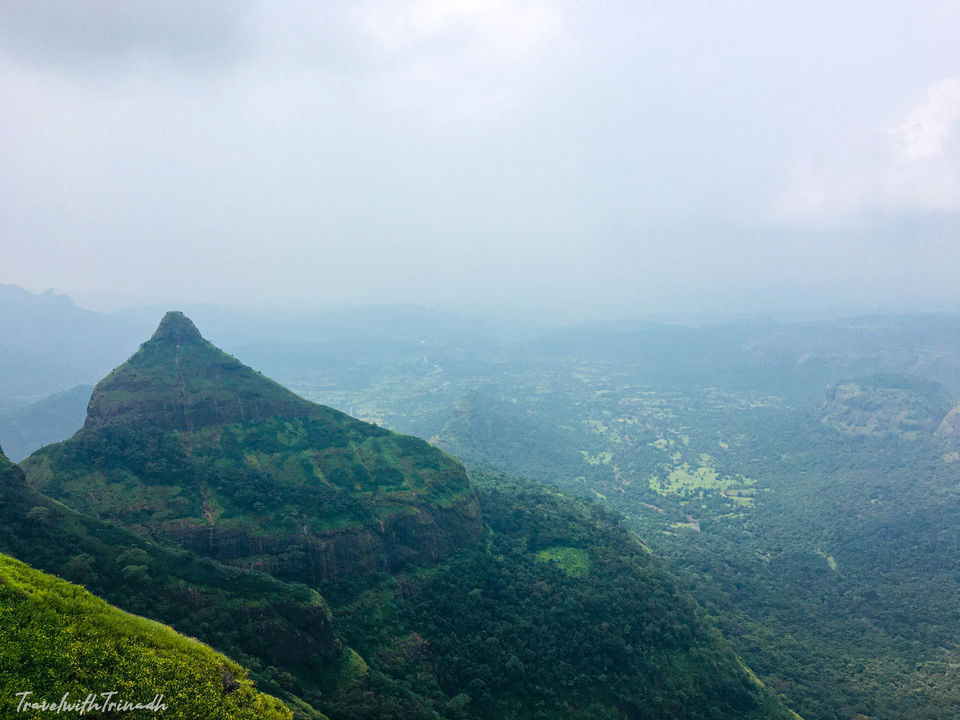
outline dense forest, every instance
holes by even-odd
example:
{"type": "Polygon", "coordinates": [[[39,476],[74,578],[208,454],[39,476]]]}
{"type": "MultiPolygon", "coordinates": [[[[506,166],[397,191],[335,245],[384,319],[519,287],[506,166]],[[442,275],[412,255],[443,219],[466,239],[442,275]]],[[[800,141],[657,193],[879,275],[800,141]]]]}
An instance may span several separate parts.
{"type": "Polygon", "coordinates": [[[392,672],[411,688],[434,687],[451,697],[446,707],[453,717],[577,718],[794,717],[778,705],[730,649],[692,599],[667,574],[648,549],[611,514],[600,507],[494,473],[473,474],[488,530],[483,546],[460,553],[433,570],[328,587],[326,594],[348,642],[370,660],[373,669],[392,672]]]}
{"type": "Polygon", "coordinates": [[[474,467],[497,467],[597,501],[617,511],[682,578],[747,663],[804,717],[943,718],[960,709],[956,670],[960,665],[958,554],[954,530],[960,502],[960,456],[950,411],[960,393],[956,319],[945,317],[887,318],[773,328],[762,345],[748,328],[634,330],[561,336],[535,346],[490,346],[487,353],[474,353],[466,364],[453,348],[436,347],[429,370],[404,361],[383,369],[364,388],[322,389],[317,382],[292,382],[308,395],[402,430],[419,432],[474,467]],[[689,352],[694,346],[712,348],[706,355],[689,352]]]}

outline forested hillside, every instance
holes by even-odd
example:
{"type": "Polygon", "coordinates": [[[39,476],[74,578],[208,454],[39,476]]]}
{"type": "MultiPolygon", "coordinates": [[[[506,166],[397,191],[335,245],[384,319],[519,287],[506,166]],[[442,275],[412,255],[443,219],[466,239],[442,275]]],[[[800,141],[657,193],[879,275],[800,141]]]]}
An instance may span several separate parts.
{"type": "Polygon", "coordinates": [[[952,537],[960,483],[960,452],[954,431],[960,328],[955,317],[874,318],[774,328],[762,343],[745,328],[620,330],[601,333],[564,333],[538,349],[493,348],[463,364],[452,351],[437,349],[420,373],[407,364],[382,373],[364,389],[312,390],[312,396],[392,426],[429,435],[434,443],[475,466],[491,465],[595,499],[625,514],[630,524],[658,554],[664,555],[718,622],[739,653],[806,718],[863,717],[937,720],[960,710],[954,671],[959,665],[957,539],[952,537]]]}
{"type": "Polygon", "coordinates": [[[739,659],[702,611],[637,537],[600,509],[522,482],[487,475],[472,483],[457,460],[426,444],[303,400],[206,343],[187,318],[172,312],[139,352],[95,387],[83,428],[70,440],[46,448],[25,460],[26,481],[17,467],[7,467],[0,511],[9,520],[0,537],[0,549],[77,579],[122,606],[169,618],[234,655],[305,719],[324,713],[332,718],[565,718],[787,718],[794,717],[739,659]]]}

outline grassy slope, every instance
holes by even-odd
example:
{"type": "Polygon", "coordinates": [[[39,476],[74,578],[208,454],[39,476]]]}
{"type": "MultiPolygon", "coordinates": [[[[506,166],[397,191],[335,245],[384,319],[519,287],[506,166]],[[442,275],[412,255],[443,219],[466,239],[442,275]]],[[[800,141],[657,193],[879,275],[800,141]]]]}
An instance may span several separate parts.
{"type": "Polygon", "coordinates": [[[275,698],[258,693],[240,666],[198,642],[186,638],[161,624],[122,612],[79,587],[37,571],[5,555],[0,555],[0,692],[6,717],[15,714],[16,692],[34,692],[32,699],[58,701],[67,692],[72,700],[84,699],[88,693],[117,692],[117,697],[132,702],[149,703],[157,693],[168,707],[161,715],[166,718],[208,720],[288,720],[293,713],[275,698]]]}

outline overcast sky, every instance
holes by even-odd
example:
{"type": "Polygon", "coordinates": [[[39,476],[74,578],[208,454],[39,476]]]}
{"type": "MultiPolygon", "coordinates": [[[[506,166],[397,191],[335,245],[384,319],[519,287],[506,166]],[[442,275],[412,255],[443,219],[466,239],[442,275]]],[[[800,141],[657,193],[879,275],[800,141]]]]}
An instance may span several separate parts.
{"type": "Polygon", "coordinates": [[[0,0],[0,281],[71,294],[80,304],[101,308],[149,302],[321,306],[407,302],[458,310],[543,312],[572,318],[697,311],[761,312],[809,307],[960,307],[960,2],[735,2],[434,0],[326,2],[0,0]]]}

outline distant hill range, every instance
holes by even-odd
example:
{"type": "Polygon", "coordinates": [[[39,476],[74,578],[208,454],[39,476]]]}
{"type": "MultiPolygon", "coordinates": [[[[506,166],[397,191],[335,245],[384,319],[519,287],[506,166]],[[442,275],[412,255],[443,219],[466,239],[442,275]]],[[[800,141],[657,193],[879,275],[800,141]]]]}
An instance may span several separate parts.
{"type": "MultiPolygon", "coordinates": [[[[247,359],[255,367],[297,391],[349,410],[350,402],[334,403],[325,397],[349,393],[362,394],[381,382],[403,383],[408,400],[403,410],[383,419],[402,430],[426,437],[437,434],[465,392],[447,400],[441,409],[435,392],[458,382],[472,391],[503,380],[504,375],[535,366],[550,374],[563,362],[602,362],[617,367],[632,384],[662,387],[708,387],[780,397],[792,404],[814,410],[823,400],[824,389],[859,377],[900,375],[936,381],[947,396],[960,399],[960,316],[943,314],[869,316],[811,322],[778,322],[770,320],[674,324],[635,321],[595,323],[557,327],[444,313],[413,306],[382,306],[297,314],[238,311],[209,306],[194,306],[189,311],[201,319],[218,346],[247,359]]],[[[159,313],[155,308],[138,308],[110,314],[79,309],[66,296],[32,294],[16,286],[0,285],[0,441],[16,461],[42,446],[68,437],[81,426],[86,413],[84,390],[132,354],[152,328],[159,313]]],[[[952,432],[949,422],[940,434],[952,432]]]]}
{"type": "Polygon", "coordinates": [[[108,369],[116,365],[136,349],[143,331],[134,324],[113,316],[79,308],[67,297],[49,292],[39,295],[32,294],[16,286],[0,285],[0,409],[24,405],[56,392],[64,391],[81,384],[92,384],[108,369]]]}
{"type": "MultiPolygon", "coordinates": [[[[464,376],[507,363],[575,357],[629,364],[638,383],[714,386],[769,393],[815,407],[824,387],[848,378],[881,373],[909,374],[939,381],[948,394],[960,397],[960,314],[877,315],[808,322],[761,320],[674,324],[636,321],[588,323],[561,327],[447,313],[406,305],[348,308],[318,312],[252,312],[201,305],[185,308],[207,328],[208,337],[229,352],[245,356],[261,370],[291,386],[305,381],[330,389],[362,387],[379,375],[412,366],[428,352],[447,361],[444,366],[464,376]]],[[[47,292],[38,296],[13,285],[0,285],[0,414],[80,385],[92,384],[134,352],[161,312],[156,308],[137,308],[109,314],[77,308],[68,297],[47,292]]]]}
{"type": "Polygon", "coordinates": [[[81,385],[65,391],[56,393],[24,406],[0,412],[0,434],[9,457],[17,463],[32,452],[45,445],[65,439],[78,430],[84,421],[90,396],[93,389],[93,385],[81,385]]]}

